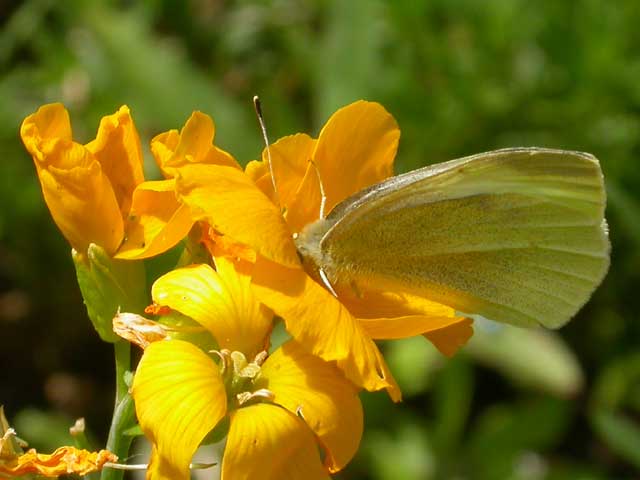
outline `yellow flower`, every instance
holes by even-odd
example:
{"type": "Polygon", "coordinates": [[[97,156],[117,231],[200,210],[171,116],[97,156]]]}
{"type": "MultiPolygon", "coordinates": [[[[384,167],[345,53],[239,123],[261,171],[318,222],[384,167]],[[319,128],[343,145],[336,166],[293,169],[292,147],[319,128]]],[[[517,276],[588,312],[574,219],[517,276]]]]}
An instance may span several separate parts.
{"type": "Polygon", "coordinates": [[[228,259],[216,258],[217,271],[206,265],[178,269],[158,279],[153,286],[152,295],[155,303],[187,315],[207,329],[218,342],[220,362],[191,343],[176,339],[152,342],[146,348],[135,374],[132,391],[140,424],[153,446],[147,479],[189,479],[189,464],[194,453],[207,434],[227,416],[229,428],[221,469],[223,479],[327,479],[329,473],[343,468],[357,450],[362,431],[362,408],[355,388],[335,366],[309,354],[294,341],[289,341],[265,359],[265,341],[272,327],[272,316],[253,295],[246,263],[235,267],[228,259]],[[320,458],[318,447],[324,451],[324,463],[320,458]]]}
{"type": "Polygon", "coordinates": [[[99,244],[111,255],[117,250],[124,237],[124,221],[130,209],[133,191],[143,180],[141,145],[127,106],[123,106],[115,114],[102,118],[96,139],[86,145],[73,142],[69,114],[60,103],[44,105],[24,120],[20,132],[26,148],[33,158],[46,202],[56,223],[73,248],[83,253],[91,243],[99,244]]]}
{"type": "Polygon", "coordinates": [[[251,162],[244,173],[226,166],[187,165],[181,168],[177,190],[183,201],[190,206],[194,218],[206,221],[217,231],[255,250],[258,254],[253,279],[254,289],[261,301],[283,318],[291,335],[312,353],[328,361],[336,361],[351,381],[369,390],[387,389],[395,401],[401,397],[398,388],[373,340],[399,338],[423,334],[445,354],[452,355],[472,335],[471,320],[455,316],[453,308],[401,292],[366,290],[355,293],[350,286],[335,285],[339,297],[334,297],[312,272],[306,272],[296,252],[293,235],[320,217],[322,199],[320,179],[326,196],[325,214],[347,197],[390,176],[400,134],[394,118],[379,104],[360,101],[338,110],[324,126],[317,140],[303,134],[284,137],[270,148],[275,183],[271,177],[265,151],[261,162],[251,162]]]}
{"type": "Polygon", "coordinates": [[[151,140],[151,149],[155,159],[166,180],[148,181],[140,185],[133,194],[133,203],[125,224],[127,236],[115,257],[124,259],[145,258],[159,254],[170,248],[187,235],[194,222],[188,207],[177,198],[175,192],[175,177],[181,166],[196,163],[231,166],[240,170],[240,167],[232,156],[213,145],[215,127],[211,118],[199,112],[194,112],[180,133],[174,130],[160,134],[151,140]]]}
{"type": "Polygon", "coordinates": [[[46,202],[57,225],[75,250],[84,254],[91,243],[99,245],[111,256],[124,259],[140,259],[157,255],[169,249],[186,236],[194,223],[188,208],[176,198],[174,172],[182,163],[197,162],[239,166],[229,154],[212,146],[214,135],[214,125],[210,118],[197,112],[192,115],[181,133],[171,131],[153,138],[151,147],[160,168],[168,180],[144,182],[142,166],[143,160],[139,137],[128,108],[124,105],[115,113],[101,120],[96,139],[85,145],[74,142],[68,113],[60,103],[44,105],[24,120],[20,133],[26,148],[33,158],[46,202]]]}

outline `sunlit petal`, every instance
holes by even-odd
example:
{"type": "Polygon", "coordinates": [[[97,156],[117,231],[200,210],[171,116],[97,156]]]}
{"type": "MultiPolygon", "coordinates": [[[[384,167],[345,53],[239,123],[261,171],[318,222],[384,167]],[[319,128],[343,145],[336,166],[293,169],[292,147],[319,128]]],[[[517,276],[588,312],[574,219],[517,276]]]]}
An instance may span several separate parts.
{"type": "Polygon", "coordinates": [[[328,363],[309,353],[294,341],[289,341],[271,355],[262,367],[258,387],[267,389],[275,394],[275,403],[283,406],[293,413],[299,414],[318,437],[326,450],[325,464],[331,472],[338,471],[350,461],[358,448],[363,428],[363,413],[357,390],[333,364],[328,363]]]}
{"type": "Polygon", "coordinates": [[[392,292],[383,292],[371,290],[364,290],[357,294],[349,288],[343,288],[338,291],[340,300],[359,321],[362,328],[372,339],[399,339],[423,334],[444,354],[450,356],[470,338],[473,332],[472,323],[469,319],[457,316],[455,310],[450,307],[411,294],[392,292]]]}
{"type": "Polygon", "coordinates": [[[151,142],[151,148],[158,164],[166,177],[174,177],[179,168],[189,163],[199,163],[224,165],[239,169],[239,165],[231,155],[213,145],[215,134],[215,127],[211,117],[201,112],[195,111],[189,118],[178,136],[175,130],[158,135],[151,142]]]}
{"type": "Polygon", "coordinates": [[[440,352],[449,357],[453,356],[460,348],[464,346],[473,335],[473,321],[469,318],[463,318],[458,322],[443,328],[425,332],[424,336],[437,347],[440,352]]]}
{"type": "Polygon", "coordinates": [[[328,480],[329,478],[322,465],[314,437],[311,431],[303,421],[284,409],[277,406],[263,403],[241,408],[231,414],[231,421],[222,466],[222,480],[328,480]]]}
{"type": "Polygon", "coordinates": [[[122,241],[123,233],[123,221],[117,199],[108,178],[102,170],[100,164],[89,150],[71,140],[71,128],[68,114],[61,104],[44,105],[24,120],[20,132],[23,141],[34,161],[45,200],[54,220],[71,245],[79,252],[84,252],[90,243],[95,243],[103,247],[109,253],[113,253],[122,241]]]}
{"type": "Polygon", "coordinates": [[[186,480],[190,478],[189,467],[192,457],[200,443],[226,413],[226,395],[218,367],[205,353],[190,343],[178,340],[153,342],[145,350],[135,375],[132,390],[136,406],[136,411],[141,427],[154,446],[147,478],[151,480],[186,480]]]}
{"type": "Polygon", "coordinates": [[[212,227],[239,242],[250,246],[263,256],[281,264],[291,266],[299,265],[299,260],[288,228],[279,210],[251,180],[248,176],[241,171],[227,166],[205,165],[192,164],[182,167],[177,185],[180,197],[190,208],[195,219],[207,221],[212,227]]]}
{"type": "Polygon", "coordinates": [[[265,339],[271,328],[271,314],[256,299],[250,286],[250,275],[238,272],[230,262],[218,259],[219,272],[214,271],[209,265],[200,265],[176,269],[160,277],[152,286],[152,296],[155,303],[169,307],[188,316],[209,330],[222,348],[240,351],[250,358],[264,348],[265,339]]]}
{"type": "Polygon", "coordinates": [[[359,101],[340,109],[332,115],[321,131],[313,157],[320,171],[327,198],[327,212],[331,210],[336,204],[353,194],[392,175],[393,163],[399,141],[400,131],[394,118],[378,103],[359,101]]]}
{"type": "Polygon", "coordinates": [[[99,162],[105,175],[109,178],[123,217],[127,215],[131,206],[133,192],[137,185],[144,181],[142,149],[139,136],[134,124],[127,106],[122,106],[116,113],[102,118],[100,124],[96,139],[85,146],[99,162]]]}
{"type": "Polygon", "coordinates": [[[160,181],[150,181],[139,184],[133,195],[133,203],[126,224],[126,237],[116,256],[117,258],[132,259],[148,258],[162,253],[176,245],[188,234],[194,222],[188,207],[178,201],[175,192],[175,179],[160,181]]]}
{"type": "Polygon", "coordinates": [[[287,268],[259,257],[254,270],[253,285],[259,299],[283,319],[290,334],[307,349],[327,361],[336,361],[347,377],[357,385],[371,391],[387,389],[394,400],[399,400],[400,392],[379,350],[367,334],[363,331],[358,322],[340,302],[299,268],[287,268]]]}

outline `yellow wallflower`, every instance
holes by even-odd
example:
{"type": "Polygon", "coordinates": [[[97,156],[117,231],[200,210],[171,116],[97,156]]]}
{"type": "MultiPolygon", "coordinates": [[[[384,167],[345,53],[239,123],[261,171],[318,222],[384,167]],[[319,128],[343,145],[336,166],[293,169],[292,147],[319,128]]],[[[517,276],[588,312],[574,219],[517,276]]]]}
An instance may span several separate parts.
{"type": "Polygon", "coordinates": [[[272,315],[255,298],[250,287],[251,276],[227,260],[218,257],[216,261],[217,271],[206,265],[178,269],[158,279],[153,286],[152,295],[155,303],[189,316],[209,331],[218,342],[220,362],[213,361],[216,356],[182,340],[155,341],[147,346],[135,374],[132,392],[140,425],[153,445],[147,479],[189,479],[189,464],[194,453],[207,434],[227,416],[229,420],[229,429],[221,468],[223,479],[327,479],[329,474],[343,468],[357,450],[362,432],[362,410],[355,386],[345,379],[338,368],[310,354],[293,341],[288,342],[265,359],[265,341],[272,327],[272,315]],[[319,447],[324,451],[324,462],[319,456],[319,447]]]}
{"type": "Polygon", "coordinates": [[[151,149],[157,164],[166,179],[157,181],[148,181],[138,186],[133,195],[133,202],[126,224],[126,238],[116,256],[123,259],[144,258],[156,255],[163,252],[174,245],[188,233],[194,222],[188,207],[177,198],[175,192],[175,178],[181,166],[196,163],[231,166],[240,169],[240,167],[231,155],[213,145],[215,127],[211,118],[199,112],[194,112],[181,131],[173,130],[157,135],[151,142],[151,149]]]}
{"type": "Polygon", "coordinates": [[[197,162],[239,166],[229,154],[212,146],[215,129],[210,118],[197,112],[192,115],[181,133],[174,131],[159,135],[152,140],[151,147],[157,162],[167,180],[145,182],[142,168],[143,160],[139,136],[127,107],[123,106],[115,113],[101,119],[96,139],[84,145],[73,142],[69,114],[60,103],[43,106],[24,120],[20,132],[26,148],[33,158],[46,202],[57,225],[75,250],[84,253],[91,242],[98,245],[113,257],[126,259],[147,258],[161,253],[172,247],[187,235],[194,222],[187,207],[178,200],[175,193],[175,169],[183,163],[197,162]]]}
{"type": "Polygon", "coordinates": [[[114,114],[103,118],[95,140],[84,146],[74,142],[68,113],[60,103],[44,105],[23,121],[20,133],[26,148],[33,158],[46,202],[56,223],[73,248],[84,253],[90,243],[98,244],[111,255],[117,250],[124,238],[124,221],[130,209],[134,188],[143,181],[142,156],[139,137],[127,107],[123,106],[114,114]]]}
{"type": "Polygon", "coordinates": [[[471,321],[457,316],[452,308],[402,292],[366,290],[355,293],[350,286],[336,285],[338,296],[334,297],[314,274],[305,270],[297,254],[292,236],[320,217],[322,199],[320,178],[326,195],[325,214],[350,195],[391,175],[400,133],[394,118],[379,104],[360,101],[338,110],[324,126],[317,140],[303,134],[283,138],[270,148],[277,194],[273,190],[273,183],[264,152],[262,162],[251,162],[244,173],[234,168],[222,166],[187,165],[181,168],[177,187],[183,201],[190,206],[194,218],[206,221],[216,230],[238,242],[252,247],[258,254],[254,270],[253,286],[261,301],[285,320],[287,329],[300,344],[326,361],[336,361],[351,380],[369,390],[387,389],[395,400],[401,398],[398,388],[373,340],[405,337],[423,334],[444,353],[451,354],[472,335],[471,321]]]}

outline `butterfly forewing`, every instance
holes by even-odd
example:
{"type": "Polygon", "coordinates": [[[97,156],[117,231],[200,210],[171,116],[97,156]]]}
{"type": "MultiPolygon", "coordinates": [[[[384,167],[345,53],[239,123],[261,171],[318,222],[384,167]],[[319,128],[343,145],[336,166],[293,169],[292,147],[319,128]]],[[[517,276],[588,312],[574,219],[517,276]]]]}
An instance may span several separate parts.
{"type": "Polygon", "coordinates": [[[338,205],[325,221],[326,231],[319,241],[320,258],[316,260],[333,281],[371,288],[408,291],[451,306],[467,314],[479,314],[498,321],[522,325],[540,324],[555,328],[567,322],[587,300],[606,272],[609,261],[609,245],[604,218],[605,195],[602,176],[597,160],[588,154],[544,149],[509,149],[482,154],[429,167],[395,177],[357,194],[338,205]]]}

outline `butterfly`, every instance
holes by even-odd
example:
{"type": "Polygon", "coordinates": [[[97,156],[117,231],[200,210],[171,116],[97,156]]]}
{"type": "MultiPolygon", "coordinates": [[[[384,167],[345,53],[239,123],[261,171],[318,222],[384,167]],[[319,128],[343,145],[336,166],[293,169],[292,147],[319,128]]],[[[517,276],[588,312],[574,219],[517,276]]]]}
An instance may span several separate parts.
{"type": "Polygon", "coordinates": [[[327,216],[307,225],[295,240],[300,255],[326,277],[329,283],[371,288],[412,293],[450,306],[465,314],[477,314],[497,321],[524,326],[542,325],[551,328],[561,327],[585,304],[608,270],[610,251],[607,223],[604,217],[606,198],[603,176],[598,160],[588,153],[538,148],[512,148],[483,153],[430,166],[393,177],[360,191],[338,204],[327,216]]]}

